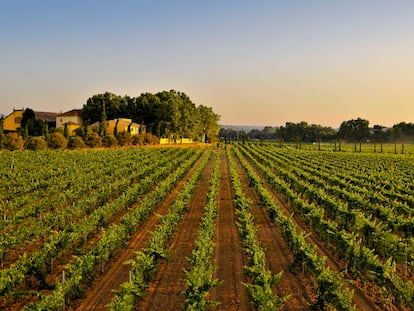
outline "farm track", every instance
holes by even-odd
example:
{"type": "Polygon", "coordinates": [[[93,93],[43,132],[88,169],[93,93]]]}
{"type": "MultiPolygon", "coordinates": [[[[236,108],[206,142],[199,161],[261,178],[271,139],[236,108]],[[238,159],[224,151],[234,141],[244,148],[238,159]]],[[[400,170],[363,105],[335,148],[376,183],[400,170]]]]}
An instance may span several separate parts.
{"type": "Polygon", "coordinates": [[[254,188],[250,187],[247,177],[238,160],[236,161],[237,169],[246,197],[252,202],[251,207],[251,212],[254,217],[258,238],[265,251],[267,267],[274,275],[282,271],[282,277],[277,285],[275,292],[279,297],[290,295],[290,297],[282,306],[279,310],[311,310],[309,304],[315,295],[306,277],[302,274],[290,272],[290,265],[293,259],[293,255],[290,251],[288,245],[285,241],[280,231],[270,218],[265,210],[260,207],[260,200],[254,188]]]}
{"type": "Polygon", "coordinates": [[[235,310],[240,311],[253,310],[253,305],[249,302],[250,298],[247,288],[241,283],[246,281],[243,271],[246,259],[243,254],[243,248],[241,244],[238,229],[236,225],[236,218],[230,179],[230,175],[227,157],[223,155],[221,159],[220,168],[219,193],[217,226],[217,232],[215,260],[217,269],[214,277],[223,283],[212,289],[210,296],[212,300],[219,302],[219,304],[215,310],[235,310]]]}
{"type": "Polygon", "coordinates": [[[206,196],[209,188],[211,176],[213,171],[215,157],[211,157],[207,166],[204,170],[195,192],[192,196],[188,205],[188,211],[180,222],[171,242],[168,259],[161,262],[157,272],[150,284],[147,292],[137,304],[135,310],[182,310],[184,306],[184,297],[181,293],[184,291],[185,281],[185,276],[184,269],[190,268],[187,260],[191,255],[198,232],[206,203],[206,196]]]}
{"type": "MultiPolygon", "coordinates": [[[[297,227],[298,231],[310,232],[311,233],[306,239],[307,242],[317,247],[317,253],[321,256],[326,257],[326,263],[333,271],[340,272],[344,269],[344,264],[340,262],[340,260],[334,256],[326,245],[326,243],[320,240],[310,227],[305,223],[301,217],[294,213],[293,208],[283,200],[283,199],[273,188],[267,181],[255,166],[251,164],[257,174],[261,179],[265,188],[269,191],[273,198],[281,208],[286,215],[293,215],[292,219],[297,227]]],[[[384,310],[384,306],[381,305],[381,302],[376,299],[375,294],[370,288],[361,289],[357,284],[360,282],[349,283],[350,288],[354,290],[353,304],[357,307],[358,310],[373,310],[380,311],[384,310]]],[[[392,310],[405,310],[396,308],[392,310]]]]}
{"type": "Polygon", "coordinates": [[[196,163],[168,196],[161,206],[157,208],[155,212],[151,214],[128,245],[117,257],[112,263],[109,269],[101,276],[96,279],[91,287],[91,290],[87,292],[84,298],[75,306],[74,310],[86,311],[97,310],[107,310],[106,305],[109,304],[113,296],[112,290],[119,289],[122,283],[128,280],[128,275],[131,267],[123,262],[136,257],[135,252],[144,249],[150,237],[150,234],[160,222],[160,215],[164,215],[168,213],[169,208],[171,204],[176,198],[178,193],[183,187],[187,179],[190,178],[207,153],[205,152],[203,156],[196,163]]]}

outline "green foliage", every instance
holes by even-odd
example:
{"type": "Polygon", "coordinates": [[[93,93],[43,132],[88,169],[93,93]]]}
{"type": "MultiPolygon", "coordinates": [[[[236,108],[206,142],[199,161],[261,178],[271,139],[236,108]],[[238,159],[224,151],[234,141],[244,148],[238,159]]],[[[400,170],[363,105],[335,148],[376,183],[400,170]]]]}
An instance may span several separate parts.
{"type": "Polygon", "coordinates": [[[150,145],[154,145],[159,144],[159,138],[157,136],[150,133],[145,133],[144,136],[144,144],[150,145]]]}
{"type": "Polygon", "coordinates": [[[132,138],[130,133],[125,131],[121,132],[120,131],[117,135],[118,142],[120,146],[127,146],[131,145],[132,141],[132,138]]]}
{"type": "MultiPolygon", "coordinates": [[[[251,167],[243,157],[239,151],[235,148],[235,152],[247,174],[258,194],[262,203],[266,208],[270,216],[277,222],[286,241],[294,254],[294,267],[301,266],[304,273],[305,268],[311,273],[315,275],[318,283],[318,300],[315,306],[323,311],[333,307],[339,310],[353,310],[352,302],[353,292],[346,288],[343,279],[325,267],[325,259],[318,256],[315,247],[307,243],[305,237],[305,232],[298,233],[292,219],[283,213],[267,191],[263,186],[259,178],[251,167]]],[[[242,150],[245,156],[264,172],[265,174],[269,174],[269,180],[276,182],[275,177],[271,173],[269,167],[262,164],[253,156],[247,151],[247,147],[243,146],[242,150]]],[[[290,193],[287,197],[293,198],[295,193],[290,193]]]]}
{"type": "Polygon", "coordinates": [[[5,138],[4,135],[4,129],[3,131],[4,124],[4,120],[2,117],[0,120],[0,150],[3,149],[4,139],[5,138]]]}
{"type": "Polygon", "coordinates": [[[115,136],[113,135],[108,134],[104,136],[102,140],[102,146],[107,147],[114,147],[118,145],[118,142],[115,136]]]}
{"type": "Polygon", "coordinates": [[[143,133],[139,134],[132,136],[131,140],[133,145],[154,145],[159,144],[159,138],[156,136],[150,133],[143,133]]]}
{"type": "Polygon", "coordinates": [[[22,150],[24,146],[24,141],[22,137],[16,133],[6,133],[4,139],[4,148],[9,150],[12,151],[18,150],[22,150]]]}
{"type": "MultiPolygon", "coordinates": [[[[121,116],[122,97],[108,92],[103,93],[105,94],[99,94],[95,95],[88,99],[82,110],[82,118],[86,124],[90,125],[96,122],[101,122],[114,119],[121,116]]],[[[101,124],[100,133],[103,138],[105,128],[101,124]]]]}
{"type": "Polygon", "coordinates": [[[206,310],[206,306],[216,305],[216,302],[209,300],[208,295],[210,289],[220,284],[219,280],[212,278],[216,268],[213,263],[214,248],[213,239],[216,232],[215,222],[218,212],[217,208],[218,182],[220,166],[220,161],[221,151],[217,156],[208,194],[207,195],[207,201],[199,235],[196,241],[196,248],[193,250],[192,255],[188,260],[191,265],[191,269],[185,271],[186,277],[186,285],[184,293],[185,299],[185,310],[206,310]]]}
{"type": "Polygon", "coordinates": [[[68,148],[73,149],[80,149],[86,147],[86,146],[82,138],[83,137],[77,136],[71,136],[69,139],[68,148]]]}
{"type": "Polygon", "coordinates": [[[46,140],[41,136],[30,137],[26,145],[26,149],[35,151],[39,150],[43,150],[47,149],[48,146],[46,140]]]}
{"type": "Polygon", "coordinates": [[[63,134],[59,132],[55,131],[55,132],[49,134],[48,137],[48,147],[52,149],[65,149],[67,146],[67,140],[63,134]]]}
{"type": "MultiPolygon", "coordinates": [[[[120,117],[132,118],[133,122],[147,125],[147,131],[159,137],[167,137],[177,140],[183,137],[190,138],[196,141],[205,141],[214,142],[217,138],[219,130],[219,116],[213,112],[211,108],[203,106],[197,107],[186,94],[172,90],[169,91],[164,91],[154,94],[146,93],[136,98],[131,98],[127,96],[123,97],[108,93],[95,95],[88,99],[86,104],[83,108],[83,118],[87,124],[91,124],[95,122],[101,122],[99,133],[103,136],[104,120],[111,120],[120,117]]],[[[119,134],[115,132],[115,137],[119,134]]]]}
{"type": "Polygon", "coordinates": [[[44,127],[44,121],[35,118],[35,114],[33,110],[29,108],[26,108],[23,113],[21,124],[21,130],[23,130],[25,134],[24,134],[26,139],[30,136],[38,136],[43,135],[44,127]]]}
{"type": "Polygon", "coordinates": [[[86,145],[92,148],[97,147],[101,147],[102,145],[102,137],[98,134],[94,132],[92,132],[88,134],[84,140],[86,145]]]}
{"type": "Polygon", "coordinates": [[[277,275],[273,275],[266,267],[264,251],[260,245],[256,236],[256,230],[253,216],[250,212],[250,201],[245,197],[240,179],[236,169],[234,161],[230,153],[230,149],[226,149],[229,162],[230,172],[234,193],[234,201],[236,205],[239,231],[249,259],[249,264],[247,270],[252,279],[252,283],[246,283],[245,285],[249,290],[255,303],[257,310],[278,310],[290,296],[279,297],[273,293],[272,288],[276,286],[281,276],[281,272],[277,275]]]}
{"type": "MultiPolygon", "coordinates": [[[[117,199],[106,198],[107,203],[103,205],[97,201],[93,202],[85,202],[85,206],[79,206],[79,211],[84,211],[87,206],[97,206],[97,210],[87,217],[82,217],[78,223],[71,224],[64,229],[50,236],[49,241],[41,250],[29,256],[28,260],[19,262],[22,266],[13,265],[18,268],[19,274],[15,273],[19,278],[8,281],[4,278],[6,272],[13,272],[9,269],[1,270],[0,280],[6,280],[2,295],[20,283],[25,274],[34,269],[42,270],[49,261],[65,247],[100,229],[100,239],[92,247],[65,266],[66,275],[65,282],[57,282],[54,290],[43,299],[29,306],[27,310],[46,310],[59,308],[62,304],[63,299],[69,300],[81,296],[89,282],[95,275],[99,266],[104,267],[106,262],[114,256],[119,249],[125,245],[125,241],[136,231],[148,215],[152,213],[154,209],[169,193],[200,156],[202,150],[180,150],[172,162],[168,157],[161,156],[165,152],[160,152],[155,149],[141,149],[144,161],[135,161],[127,165],[119,165],[118,161],[114,162],[109,171],[114,173],[122,167],[129,169],[133,174],[142,167],[147,168],[137,175],[131,176],[131,180],[142,180],[142,183],[135,184],[131,187],[118,186],[118,190],[113,194],[117,199]],[[122,218],[119,223],[108,226],[107,222],[123,210],[128,212],[122,218]],[[158,154],[157,163],[152,163],[155,157],[148,157],[148,154],[158,154]],[[129,208],[139,200],[139,207],[133,209],[129,208]],[[119,196],[119,190],[124,191],[123,195],[119,196]],[[158,184],[156,188],[152,188],[154,184],[158,184]]],[[[138,267],[143,267],[146,261],[149,272],[152,268],[152,254],[144,253],[150,260],[139,261],[138,267]]],[[[128,149],[123,152],[117,153],[121,160],[127,155],[133,156],[127,162],[132,160],[137,151],[128,149]]],[[[118,303],[130,301],[132,293],[138,293],[130,286],[122,286],[131,290],[118,303]]],[[[115,151],[101,152],[98,156],[102,161],[107,154],[115,155],[115,151]]],[[[181,212],[184,205],[178,204],[176,212],[181,212]]],[[[129,175],[118,171],[118,178],[129,175]]],[[[194,189],[196,183],[189,183],[192,185],[187,190],[194,189]]],[[[76,205],[64,210],[78,209],[76,205]]],[[[184,198],[189,201],[190,194],[184,198]]],[[[167,222],[166,226],[170,227],[171,223],[167,222]]],[[[93,153],[82,153],[88,155],[93,153]]]]}
{"type": "Polygon", "coordinates": [[[347,121],[342,122],[338,133],[338,136],[343,139],[355,142],[360,142],[363,140],[368,138],[370,134],[369,131],[369,121],[359,118],[355,119],[354,119],[347,121]]]}
{"type": "MultiPolygon", "coordinates": [[[[168,214],[162,217],[161,222],[152,233],[148,245],[143,251],[139,252],[134,260],[128,261],[133,267],[132,274],[132,282],[128,282],[121,285],[122,289],[117,294],[110,306],[110,310],[116,310],[122,301],[130,300],[131,295],[138,297],[142,296],[147,285],[159,264],[161,260],[168,256],[168,242],[175,231],[179,222],[183,215],[186,207],[197,184],[202,172],[206,166],[211,155],[210,151],[188,181],[185,184],[172,205],[168,214]]],[[[135,306],[131,305],[124,310],[131,310],[135,306]]],[[[160,189],[164,194],[166,190],[160,189]]]]}
{"type": "Polygon", "coordinates": [[[144,145],[145,138],[146,134],[138,134],[133,136],[132,136],[131,140],[133,145],[144,145]]]}

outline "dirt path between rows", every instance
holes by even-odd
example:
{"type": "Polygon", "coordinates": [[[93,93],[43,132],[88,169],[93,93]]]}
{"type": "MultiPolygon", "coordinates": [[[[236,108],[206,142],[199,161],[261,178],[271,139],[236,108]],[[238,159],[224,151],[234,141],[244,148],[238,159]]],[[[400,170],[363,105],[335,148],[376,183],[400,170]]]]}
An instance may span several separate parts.
{"type": "Polygon", "coordinates": [[[170,247],[170,252],[167,260],[161,262],[157,273],[150,284],[148,291],[142,299],[137,304],[135,310],[183,310],[184,304],[184,298],[182,294],[185,284],[185,276],[184,269],[190,269],[187,259],[191,256],[195,241],[197,237],[206,203],[206,196],[209,189],[209,184],[213,170],[215,156],[211,157],[207,166],[204,170],[197,187],[188,205],[188,211],[178,225],[177,230],[172,239],[170,247]]]}
{"type": "Polygon", "coordinates": [[[214,277],[222,281],[221,285],[211,290],[211,299],[220,303],[215,310],[232,310],[239,311],[254,310],[249,301],[250,299],[248,291],[242,282],[246,282],[244,271],[245,260],[236,222],[235,208],[233,203],[229,169],[226,155],[223,154],[220,165],[221,169],[219,183],[219,195],[218,204],[219,214],[217,220],[217,225],[215,261],[217,269],[214,277]]]}
{"type": "Polygon", "coordinates": [[[289,299],[283,304],[280,310],[311,310],[309,304],[315,300],[315,293],[308,281],[310,280],[300,273],[291,273],[290,266],[293,261],[293,256],[280,231],[270,218],[265,210],[260,207],[260,200],[255,190],[250,186],[246,175],[238,161],[236,161],[238,173],[243,186],[243,189],[246,196],[252,202],[251,207],[251,212],[254,217],[257,232],[257,236],[261,244],[265,251],[267,267],[274,275],[282,271],[282,276],[276,288],[275,293],[280,297],[290,295],[289,299]]]}
{"type": "MultiPolygon", "coordinates": [[[[296,225],[298,230],[299,231],[312,232],[306,239],[307,242],[317,247],[317,251],[320,256],[326,256],[326,264],[334,271],[339,272],[344,269],[344,264],[333,255],[327,246],[325,242],[321,241],[308,225],[296,214],[291,206],[285,202],[281,196],[277,193],[258,170],[252,166],[255,170],[256,174],[260,177],[263,182],[263,184],[286,215],[295,215],[292,219],[296,225]]],[[[364,290],[357,285],[357,282],[349,285],[354,291],[353,303],[357,308],[359,310],[369,310],[382,311],[384,308],[375,296],[375,295],[369,287],[364,290]]]]}
{"type": "Polygon", "coordinates": [[[128,244],[126,248],[120,252],[107,271],[102,275],[96,278],[91,286],[89,291],[87,291],[83,300],[78,302],[74,309],[72,308],[67,308],[68,310],[91,311],[107,310],[106,305],[110,303],[113,297],[113,289],[120,289],[120,284],[128,280],[130,266],[124,264],[124,262],[135,257],[135,252],[144,249],[150,237],[150,233],[159,222],[159,216],[164,215],[168,212],[170,205],[175,199],[178,193],[183,187],[186,180],[192,175],[206,153],[205,153],[190,170],[163,202],[161,206],[157,208],[155,212],[149,216],[136,235],[128,244]]]}

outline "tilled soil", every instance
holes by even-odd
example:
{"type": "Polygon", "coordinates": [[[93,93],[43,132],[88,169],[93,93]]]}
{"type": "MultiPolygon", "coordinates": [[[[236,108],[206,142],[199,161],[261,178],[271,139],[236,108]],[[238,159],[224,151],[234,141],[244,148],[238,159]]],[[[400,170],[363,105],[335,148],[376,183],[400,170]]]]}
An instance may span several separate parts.
{"type": "MultiPolygon", "coordinates": [[[[333,271],[340,272],[344,269],[344,263],[335,256],[328,247],[325,242],[321,241],[308,225],[296,214],[294,212],[293,208],[283,200],[281,196],[276,192],[273,189],[266,181],[264,185],[271,194],[275,200],[285,213],[287,215],[293,215],[292,219],[297,226],[297,230],[311,233],[306,238],[307,242],[317,247],[317,253],[321,256],[326,257],[326,263],[333,271]]],[[[349,287],[354,290],[353,304],[357,307],[357,310],[374,310],[379,311],[384,309],[380,302],[371,288],[362,288],[358,286],[358,282],[349,283],[349,287]]],[[[403,308],[396,308],[394,305],[393,310],[406,310],[403,308]]],[[[256,169],[256,173],[260,176],[261,174],[256,169]]],[[[267,179],[262,178],[262,182],[267,179]]]]}
{"type": "Polygon", "coordinates": [[[219,212],[217,222],[217,233],[215,259],[217,268],[215,277],[223,283],[219,286],[211,290],[211,299],[220,303],[215,310],[253,310],[252,306],[249,301],[249,294],[247,288],[241,283],[247,281],[244,274],[245,259],[236,222],[235,207],[233,203],[229,169],[227,158],[223,155],[221,161],[221,170],[219,183],[220,191],[219,189],[218,208],[219,212]]]}
{"type": "MultiPolygon", "coordinates": [[[[216,267],[215,277],[222,283],[211,290],[208,298],[219,304],[211,310],[254,310],[248,290],[243,284],[247,279],[244,269],[246,261],[237,226],[227,156],[222,152],[220,167],[218,202],[218,215],[216,221],[215,254],[214,260],[216,267]]],[[[198,232],[205,204],[215,157],[212,156],[190,201],[187,212],[179,225],[176,233],[171,240],[169,258],[161,262],[146,295],[137,302],[136,310],[183,310],[184,304],[185,275],[184,270],[190,268],[187,259],[191,255],[198,232]]],[[[255,219],[258,239],[265,250],[267,267],[274,274],[282,272],[282,276],[274,292],[279,296],[291,295],[280,310],[310,310],[309,303],[315,300],[314,282],[308,277],[299,272],[292,271],[290,267],[293,256],[277,227],[260,205],[256,191],[250,187],[243,169],[238,164],[238,170],[246,195],[251,201],[251,211],[255,219]]],[[[159,216],[167,213],[170,206],[185,182],[194,171],[198,164],[196,164],[157,210],[148,218],[128,245],[110,264],[108,270],[94,281],[84,298],[73,303],[67,310],[106,310],[106,305],[113,299],[113,290],[120,289],[120,284],[128,280],[130,266],[123,263],[127,260],[136,257],[135,252],[146,247],[151,232],[159,222],[159,216]]],[[[331,251],[324,242],[320,241],[305,222],[298,216],[294,215],[293,219],[298,229],[312,233],[307,237],[307,241],[316,246],[319,254],[327,257],[327,264],[333,271],[341,271],[344,265],[331,251]]],[[[376,298],[369,288],[360,287],[356,284],[349,284],[355,293],[353,302],[359,310],[383,310],[376,298]]],[[[264,181],[265,186],[287,215],[292,215],[293,209],[264,181]]]]}
{"type": "Polygon", "coordinates": [[[110,303],[113,297],[113,290],[120,289],[120,285],[124,282],[128,280],[130,268],[130,266],[124,264],[127,260],[135,258],[136,256],[135,252],[144,249],[150,237],[150,232],[155,229],[156,225],[159,224],[160,215],[166,215],[171,204],[176,199],[178,192],[184,187],[184,181],[188,179],[193,173],[198,165],[196,164],[168,196],[161,206],[151,215],[148,218],[134,238],[131,241],[126,249],[122,250],[106,272],[101,276],[96,279],[90,289],[82,300],[78,304],[75,308],[75,310],[107,310],[106,305],[110,303]]]}
{"type": "Polygon", "coordinates": [[[201,219],[203,215],[206,202],[206,196],[209,189],[209,184],[214,165],[214,157],[212,157],[203,172],[196,190],[189,203],[188,210],[181,222],[179,224],[171,243],[169,256],[167,261],[163,261],[160,265],[157,273],[150,284],[147,294],[138,303],[135,310],[183,310],[184,304],[184,298],[182,294],[185,284],[185,274],[184,269],[190,268],[187,260],[191,255],[198,232],[200,228],[201,219]]]}
{"type": "Polygon", "coordinates": [[[254,217],[257,232],[257,236],[261,244],[265,251],[266,257],[266,262],[269,270],[274,274],[282,272],[282,276],[277,285],[275,292],[279,297],[289,296],[288,300],[284,303],[280,310],[311,310],[309,303],[314,300],[315,293],[309,281],[303,274],[291,272],[290,266],[293,261],[293,255],[277,227],[272,221],[265,210],[260,207],[259,198],[255,190],[249,186],[247,177],[240,165],[237,165],[238,171],[245,195],[251,202],[251,212],[254,217]]]}

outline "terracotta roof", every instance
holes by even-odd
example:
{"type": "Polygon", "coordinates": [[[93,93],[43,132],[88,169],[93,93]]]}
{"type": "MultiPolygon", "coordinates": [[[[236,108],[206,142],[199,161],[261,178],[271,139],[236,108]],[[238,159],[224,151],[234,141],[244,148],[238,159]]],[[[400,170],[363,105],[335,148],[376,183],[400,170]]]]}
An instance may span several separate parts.
{"type": "Polygon", "coordinates": [[[56,122],[56,117],[58,114],[59,113],[49,112],[43,112],[35,111],[34,114],[35,114],[35,118],[38,119],[50,122],[56,122]]]}
{"type": "Polygon", "coordinates": [[[82,113],[82,109],[72,109],[72,110],[62,113],[61,113],[57,115],[58,117],[63,116],[76,116],[81,117],[82,113]]]}

